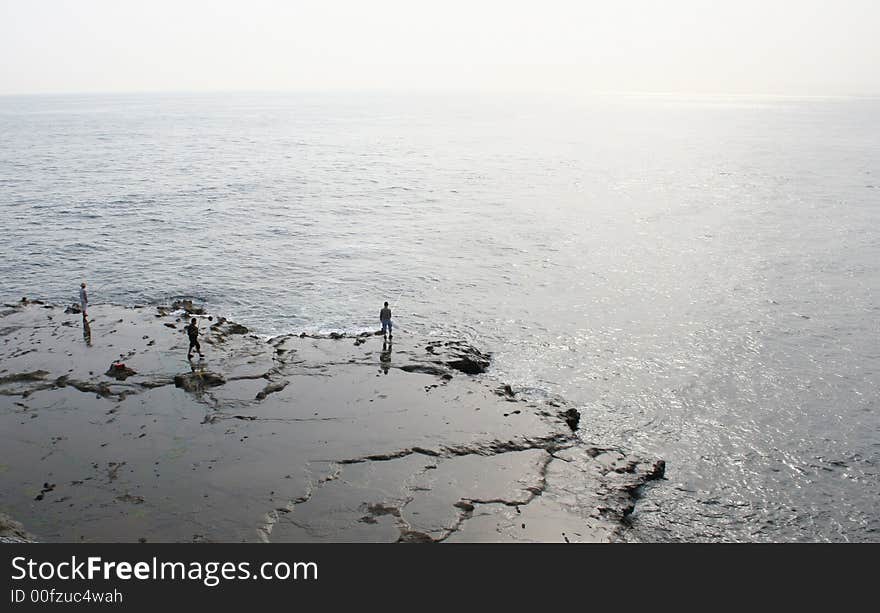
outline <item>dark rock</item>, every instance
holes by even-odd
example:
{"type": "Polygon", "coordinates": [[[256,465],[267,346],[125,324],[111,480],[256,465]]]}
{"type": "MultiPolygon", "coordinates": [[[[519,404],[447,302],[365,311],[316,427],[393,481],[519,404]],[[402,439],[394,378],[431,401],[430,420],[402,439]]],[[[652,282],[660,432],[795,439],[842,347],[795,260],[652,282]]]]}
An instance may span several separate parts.
{"type": "Polygon", "coordinates": [[[369,504],[365,504],[361,506],[368,512],[370,516],[376,517],[380,516],[389,515],[400,518],[400,511],[397,507],[379,502],[380,503],[369,504]]]}
{"type": "Polygon", "coordinates": [[[495,393],[500,396],[510,398],[515,398],[515,392],[509,384],[505,384],[495,390],[495,393]]]}
{"type": "Polygon", "coordinates": [[[40,501],[44,499],[45,494],[52,492],[55,488],[56,484],[52,484],[45,482],[40,492],[34,499],[36,501],[40,501]]]}
{"type": "Polygon", "coordinates": [[[121,363],[112,363],[105,375],[120,381],[123,381],[129,377],[137,374],[134,370],[121,363]]]}
{"type": "Polygon", "coordinates": [[[226,334],[237,335],[241,335],[246,334],[250,331],[248,328],[238,323],[230,322],[226,329],[226,334]]]}
{"type": "Polygon", "coordinates": [[[401,367],[401,370],[412,373],[420,373],[438,376],[444,376],[450,374],[442,367],[429,364],[409,364],[401,367]]]}
{"type": "Polygon", "coordinates": [[[172,310],[178,310],[182,309],[189,315],[202,315],[206,312],[203,307],[194,306],[192,300],[186,299],[175,301],[172,305],[172,310]]]}
{"type": "Polygon", "coordinates": [[[489,365],[489,360],[476,359],[472,357],[468,356],[457,360],[447,361],[446,364],[450,367],[466,374],[473,375],[484,373],[489,365]]]}
{"type": "Polygon", "coordinates": [[[289,382],[288,380],[283,380],[283,381],[271,383],[269,384],[262,390],[256,395],[256,400],[264,400],[267,396],[271,394],[285,389],[289,382]]]}
{"type": "Polygon", "coordinates": [[[0,377],[0,385],[4,384],[20,382],[42,381],[49,372],[42,370],[7,375],[0,377]]]}
{"type": "Polygon", "coordinates": [[[580,413],[574,408],[571,408],[566,411],[559,412],[559,415],[567,424],[571,429],[572,431],[576,431],[578,429],[580,417],[580,413]]]}
{"type": "Polygon", "coordinates": [[[65,308],[64,313],[69,314],[81,314],[82,312],[80,305],[76,304],[71,304],[65,308]]]}
{"type": "Polygon", "coordinates": [[[432,543],[436,541],[427,534],[422,532],[411,530],[407,530],[402,532],[397,542],[400,543],[432,543]]]}
{"type": "Polygon", "coordinates": [[[208,371],[198,371],[189,373],[179,374],[174,377],[174,382],[175,386],[190,392],[200,392],[207,388],[224,385],[226,381],[222,375],[208,371]]]}
{"type": "Polygon", "coordinates": [[[434,342],[426,347],[427,352],[437,357],[448,367],[470,375],[474,375],[484,373],[490,365],[491,355],[483,352],[462,341],[450,341],[440,345],[434,342]]]}
{"type": "Polygon", "coordinates": [[[446,365],[457,370],[459,370],[467,375],[478,375],[485,372],[489,365],[488,359],[484,362],[480,360],[475,360],[471,358],[464,358],[460,360],[450,360],[446,365]]]}
{"type": "Polygon", "coordinates": [[[654,480],[663,478],[665,475],[666,462],[662,458],[653,463],[647,475],[647,480],[654,480]]]}

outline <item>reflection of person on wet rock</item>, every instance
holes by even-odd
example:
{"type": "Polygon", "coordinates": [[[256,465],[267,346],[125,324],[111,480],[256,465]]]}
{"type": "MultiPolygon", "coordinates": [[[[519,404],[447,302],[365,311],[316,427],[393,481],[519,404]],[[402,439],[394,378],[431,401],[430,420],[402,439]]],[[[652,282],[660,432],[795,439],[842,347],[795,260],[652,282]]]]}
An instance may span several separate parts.
{"type": "Polygon", "coordinates": [[[391,353],[392,343],[383,341],[382,351],[380,355],[381,368],[383,372],[387,375],[389,371],[390,367],[391,359],[391,353]]]}
{"type": "Polygon", "coordinates": [[[192,318],[190,324],[185,328],[189,338],[188,359],[192,359],[192,352],[194,348],[200,357],[204,357],[201,351],[198,339],[199,330],[196,318],[192,318]]]}
{"type": "Polygon", "coordinates": [[[385,302],[383,307],[380,312],[380,321],[382,325],[382,329],[383,337],[387,335],[389,339],[393,338],[392,333],[392,314],[388,302],[385,302]]]}

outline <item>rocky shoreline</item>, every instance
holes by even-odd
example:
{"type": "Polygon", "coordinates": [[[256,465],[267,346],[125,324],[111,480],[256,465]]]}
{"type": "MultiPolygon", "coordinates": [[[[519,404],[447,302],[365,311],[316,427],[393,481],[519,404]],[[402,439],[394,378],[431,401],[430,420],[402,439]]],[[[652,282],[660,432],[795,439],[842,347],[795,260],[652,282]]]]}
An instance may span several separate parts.
{"type": "Polygon", "coordinates": [[[22,523],[0,516],[0,540],[91,542],[128,541],[347,541],[432,542],[481,541],[611,541],[623,529],[644,484],[663,476],[664,463],[589,444],[589,418],[560,399],[537,402],[522,400],[510,386],[497,386],[484,374],[491,357],[464,342],[399,336],[391,346],[375,334],[314,336],[288,335],[263,340],[239,324],[206,313],[190,303],[156,307],[92,306],[87,323],[72,309],[26,300],[0,308],[0,437],[4,451],[0,466],[0,511],[22,523]],[[187,362],[184,326],[192,315],[200,320],[204,361],[187,362]]]}

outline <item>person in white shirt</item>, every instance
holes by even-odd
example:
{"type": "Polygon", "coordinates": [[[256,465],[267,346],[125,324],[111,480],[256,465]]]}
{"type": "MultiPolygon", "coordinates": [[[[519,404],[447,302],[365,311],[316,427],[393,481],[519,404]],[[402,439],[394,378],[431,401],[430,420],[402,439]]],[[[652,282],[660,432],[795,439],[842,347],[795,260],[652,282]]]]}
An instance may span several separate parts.
{"type": "Polygon", "coordinates": [[[79,292],[80,302],[83,316],[84,318],[87,314],[88,298],[86,288],[86,283],[82,281],[79,292]]]}

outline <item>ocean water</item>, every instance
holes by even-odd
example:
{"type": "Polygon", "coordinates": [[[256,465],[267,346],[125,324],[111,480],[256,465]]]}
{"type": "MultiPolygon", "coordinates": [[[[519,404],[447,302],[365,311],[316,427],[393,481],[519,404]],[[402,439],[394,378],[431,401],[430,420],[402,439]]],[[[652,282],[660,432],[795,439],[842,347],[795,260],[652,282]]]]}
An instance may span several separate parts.
{"type": "Polygon", "coordinates": [[[80,280],[88,281],[92,301],[142,305],[190,296],[262,333],[374,329],[383,300],[393,303],[399,343],[413,333],[466,338],[495,354],[491,376],[531,395],[560,394],[580,406],[583,438],[667,460],[667,479],[647,489],[623,539],[645,541],[880,541],[880,302],[880,100],[848,99],[602,97],[580,100],[516,97],[266,94],[0,97],[0,299],[75,300],[80,280]]]}

